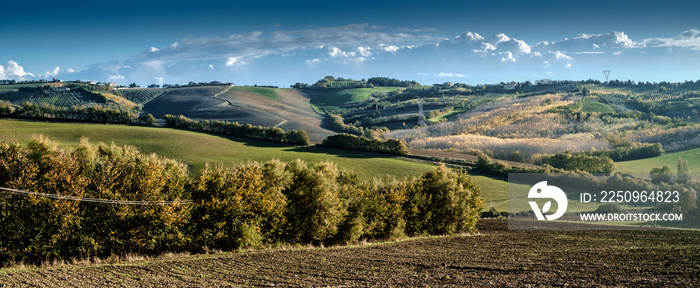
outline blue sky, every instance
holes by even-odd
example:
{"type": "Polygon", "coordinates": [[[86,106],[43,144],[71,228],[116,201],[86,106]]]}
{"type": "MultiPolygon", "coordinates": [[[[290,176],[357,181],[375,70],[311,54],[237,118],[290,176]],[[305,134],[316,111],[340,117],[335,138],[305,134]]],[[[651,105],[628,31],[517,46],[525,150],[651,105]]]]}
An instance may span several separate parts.
{"type": "Polygon", "coordinates": [[[612,79],[644,81],[679,81],[700,79],[700,22],[695,14],[700,10],[698,1],[602,1],[450,1],[187,1],[101,1],[90,3],[63,1],[5,2],[0,21],[0,79],[49,79],[110,81],[122,84],[181,83],[219,80],[243,85],[249,84],[289,86],[297,82],[313,82],[327,75],[358,79],[376,76],[386,76],[430,84],[448,81],[475,84],[543,79],[603,79],[602,70],[611,70],[612,79]]]}

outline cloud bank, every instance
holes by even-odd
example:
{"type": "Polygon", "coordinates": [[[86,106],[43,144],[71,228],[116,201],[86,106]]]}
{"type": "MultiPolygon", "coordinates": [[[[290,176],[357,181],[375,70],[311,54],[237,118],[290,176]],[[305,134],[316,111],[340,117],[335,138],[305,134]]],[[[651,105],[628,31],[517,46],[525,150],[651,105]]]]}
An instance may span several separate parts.
{"type": "Polygon", "coordinates": [[[628,73],[629,79],[642,74],[634,66],[647,65],[656,73],[685,73],[689,79],[699,76],[693,73],[692,66],[700,61],[700,30],[689,29],[673,37],[648,38],[636,41],[624,32],[614,31],[602,34],[582,34],[552,42],[544,41],[528,43],[514,35],[499,33],[486,37],[470,30],[454,37],[445,37],[433,29],[390,29],[362,24],[344,26],[269,32],[255,31],[222,37],[184,38],[163,47],[145,46],[142,54],[105,63],[96,63],[80,71],[57,67],[42,74],[28,72],[16,62],[11,60],[0,66],[0,78],[21,80],[64,76],[84,80],[98,80],[106,79],[123,84],[135,82],[145,86],[149,80],[159,83],[184,83],[191,81],[225,80],[235,82],[263,83],[293,81],[314,81],[326,75],[358,77],[385,76],[412,79],[417,75],[426,83],[442,81],[446,78],[461,78],[484,83],[527,79],[541,77],[559,77],[563,79],[585,79],[598,74],[605,69],[613,69],[618,75],[628,73]]]}

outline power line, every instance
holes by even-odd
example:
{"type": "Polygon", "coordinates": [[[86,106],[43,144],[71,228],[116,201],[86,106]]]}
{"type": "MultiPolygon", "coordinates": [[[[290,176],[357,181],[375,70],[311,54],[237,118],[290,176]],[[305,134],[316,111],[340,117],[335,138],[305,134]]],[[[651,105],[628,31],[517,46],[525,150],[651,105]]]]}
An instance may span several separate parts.
{"type": "Polygon", "coordinates": [[[163,205],[190,204],[193,202],[188,200],[172,201],[138,201],[116,200],[100,199],[92,198],[80,197],[65,195],[52,194],[28,191],[24,190],[15,189],[0,187],[0,190],[4,190],[12,193],[26,195],[30,195],[47,198],[65,200],[78,201],[83,202],[102,203],[107,204],[130,205],[163,205]]]}

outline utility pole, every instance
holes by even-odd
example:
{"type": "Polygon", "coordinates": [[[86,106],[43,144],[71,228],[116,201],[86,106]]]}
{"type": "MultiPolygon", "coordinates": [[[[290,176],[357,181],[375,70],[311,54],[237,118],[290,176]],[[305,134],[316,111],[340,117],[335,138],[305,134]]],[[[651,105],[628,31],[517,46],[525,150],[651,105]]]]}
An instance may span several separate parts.
{"type": "Polygon", "coordinates": [[[610,70],[603,70],[603,73],[605,77],[605,82],[608,82],[609,74],[610,74],[610,70]]]}

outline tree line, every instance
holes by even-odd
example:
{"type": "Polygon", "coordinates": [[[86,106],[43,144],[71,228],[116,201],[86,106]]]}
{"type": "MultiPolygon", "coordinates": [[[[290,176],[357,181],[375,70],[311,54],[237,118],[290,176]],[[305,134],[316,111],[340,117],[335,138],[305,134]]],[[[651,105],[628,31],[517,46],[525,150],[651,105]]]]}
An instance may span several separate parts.
{"type": "Polygon", "coordinates": [[[371,139],[361,136],[357,136],[344,133],[342,134],[332,135],[323,140],[322,145],[337,148],[355,150],[376,152],[399,155],[405,155],[409,154],[409,151],[405,141],[401,140],[389,139],[385,140],[371,139]]]}
{"type": "Polygon", "coordinates": [[[210,132],[246,138],[298,145],[309,145],[309,137],[305,130],[291,130],[285,133],[281,128],[275,127],[268,127],[254,126],[250,124],[240,124],[236,122],[203,120],[204,121],[196,121],[182,115],[176,116],[167,114],[162,117],[165,121],[165,126],[175,128],[196,131],[210,132]]]}
{"type": "Polygon", "coordinates": [[[109,256],[131,253],[146,254],[213,249],[232,250],[270,245],[274,243],[329,245],[428,234],[434,235],[473,232],[483,203],[479,189],[466,173],[453,171],[442,165],[418,177],[401,180],[386,178],[363,181],[353,172],[342,170],[329,162],[310,164],[299,160],[289,163],[273,160],[263,163],[251,163],[227,167],[206,167],[198,177],[190,178],[185,164],[151,154],[142,154],[132,147],[101,144],[93,145],[83,138],[77,148],[71,151],[59,149],[56,143],[40,137],[24,147],[15,143],[0,142],[0,187],[78,197],[132,201],[168,201],[191,200],[170,205],[120,205],[53,199],[0,192],[0,263],[23,261],[33,263],[50,260],[109,256]]]}
{"type": "Polygon", "coordinates": [[[81,122],[96,123],[130,124],[137,125],[152,126],[156,124],[155,119],[151,114],[139,115],[127,109],[105,107],[97,105],[64,107],[59,107],[44,103],[39,104],[27,102],[16,108],[8,102],[0,101],[0,115],[8,117],[33,119],[56,120],[64,120],[81,122]]]}

